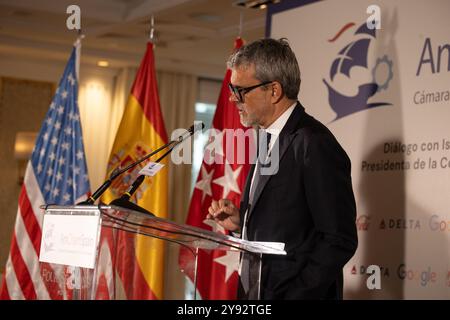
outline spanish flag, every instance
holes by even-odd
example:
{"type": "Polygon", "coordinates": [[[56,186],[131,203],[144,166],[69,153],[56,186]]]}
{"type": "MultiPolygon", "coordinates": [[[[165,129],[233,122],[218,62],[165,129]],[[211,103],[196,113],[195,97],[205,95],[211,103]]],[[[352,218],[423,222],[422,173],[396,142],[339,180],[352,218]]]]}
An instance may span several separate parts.
{"type": "MultiPolygon", "coordinates": [[[[153,45],[150,41],[136,76],[114,143],[108,163],[108,174],[119,165],[123,167],[147,154],[168,142],[167,136],[161,112],[156,80],[154,64],[153,45]]],[[[164,244],[162,240],[120,231],[116,240],[116,271],[127,299],[163,299],[164,244]]],[[[161,162],[165,167],[154,176],[146,178],[131,200],[161,218],[167,218],[168,204],[168,169],[167,158],[161,162]]],[[[116,180],[102,197],[103,203],[109,203],[123,194],[137,177],[140,169],[146,164],[142,164],[125,173],[116,180]]]]}

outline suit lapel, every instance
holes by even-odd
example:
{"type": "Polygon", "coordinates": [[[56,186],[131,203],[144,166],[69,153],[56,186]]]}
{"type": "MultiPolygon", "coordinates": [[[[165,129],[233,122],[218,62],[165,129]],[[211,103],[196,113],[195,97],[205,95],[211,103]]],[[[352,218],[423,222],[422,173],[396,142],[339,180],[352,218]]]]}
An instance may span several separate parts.
{"type": "MultiPolygon", "coordinates": [[[[304,110],[300,103],[297,103],[296,107],[286,123],[280,134],[278,138],[279,148],[279,156],[274,172],[278,172],[278,167],[280,164],[284,155],[295,136],[298,123],[300,120],[304,110]]],[[[272,176],[273,175],[261,175],[257,186],[255,192],[252,205],[249,212],[249,218],[252,213],[255,206],[264,188],[272,176]]],[[[246,199],[248,204],[248,192],[246,189],[246,199]]],[[[246,184],[251,184],[248,180],[246,184]]],[[[251,181],[251,175],[249,180],[251,181]]]]}

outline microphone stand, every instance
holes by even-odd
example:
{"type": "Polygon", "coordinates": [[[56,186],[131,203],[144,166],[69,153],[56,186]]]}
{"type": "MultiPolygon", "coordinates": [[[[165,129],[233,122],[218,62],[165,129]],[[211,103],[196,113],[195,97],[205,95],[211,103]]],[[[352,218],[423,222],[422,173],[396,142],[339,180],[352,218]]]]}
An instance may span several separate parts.
{"type": "MultiPolygon", "coordinates": [[[[155,216],[154,214],[134,203],[129,200],[132,196],[137,190],[143,182],[146,176],[144,175],[139,175],[132,184],[126,192],[119,198],[117,198],[108,204],[120,207],[137,211],[155,216]]],[[[189,130],[189,136],[180,136],[178,140],[160,157],[154,162],[158,163],[164,159],[167,155],[171,153],[173,149],[193,134],[193,131],[189,130]]]]}
{"type": "Polygon", "coordinates": [[[76,205],[91,205],[101,196],[117,177],[135,166],[146,160],[157,153],[166,148],[179,143],[182,136],[180,136],[178,140],[173,140],[164,145],[147,155],[133,163],[132,163],[124,168],[120,169],[120,165],[113,170],[109,178],[96,190],[92,196],[91,196],[85,201],[79,203],[76,205]]]}

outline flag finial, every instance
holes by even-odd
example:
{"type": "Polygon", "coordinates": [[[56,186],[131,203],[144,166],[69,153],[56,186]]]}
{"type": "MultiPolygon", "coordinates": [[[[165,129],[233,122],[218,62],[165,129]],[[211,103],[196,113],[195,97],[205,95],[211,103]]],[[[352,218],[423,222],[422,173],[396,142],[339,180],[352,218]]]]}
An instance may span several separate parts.
{"type": "Polygon", "coordinates": [[[150,32],[149,39],[152,43],[154,40],[154,15],[151,15],[151,23],[150,32]]]}
{"type": "Polygon", "coordinates": [[[74,46],[79,46],[81,43],[82,39],[86,38],[85,37],[85,34],[83,33],[81,28],[79,29],[78,30],[78,34],[76,39],[74,43],[74,46]]]}

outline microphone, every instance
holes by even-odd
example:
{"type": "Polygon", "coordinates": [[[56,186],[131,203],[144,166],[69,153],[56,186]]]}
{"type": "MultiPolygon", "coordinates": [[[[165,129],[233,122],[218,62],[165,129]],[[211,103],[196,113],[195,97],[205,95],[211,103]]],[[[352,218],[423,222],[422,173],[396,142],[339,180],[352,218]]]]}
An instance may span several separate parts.
{"type": "MultiPolygon", "coordinates": [[[[122,196],[112,201],[109,205],[113,205],[118,206],[149,214],[154,216],[154,214],[145,209],[130,201],[129,200],[133,194],[134,194],[145,179],[145,175],[139,175],[132,184],[127,191],[122,194],[122,196]]],[[[186,134],[179,136],[175,143],[161,156],[154,162],[158,163],[162,160],[169,154],[173,151],[174,148],[193,135],[197,130],[203,130],[204,126],[203,122],[197,122],[188,129],[186,134]]]]}
{"type": "MultiPolygon", "coordinates": [[[[122,169],[120,165],[113,170],[107,180],[86,200],[76,204],[79,205],[92,205],[109,187],[116,178],[125,172],[158,153],[162,150],[168,147],[172,148],[171,150],[185,139],[183,136],[179,136],[177,140],[173,140],[164,145],[138,160],[134,162],[123,168],[122,169]]],[[[204,123],[200,122],[195,123],[188,129],[189,137],[194,134],[197,130],[202,130],[204,127],[204,123]]]]}

